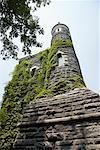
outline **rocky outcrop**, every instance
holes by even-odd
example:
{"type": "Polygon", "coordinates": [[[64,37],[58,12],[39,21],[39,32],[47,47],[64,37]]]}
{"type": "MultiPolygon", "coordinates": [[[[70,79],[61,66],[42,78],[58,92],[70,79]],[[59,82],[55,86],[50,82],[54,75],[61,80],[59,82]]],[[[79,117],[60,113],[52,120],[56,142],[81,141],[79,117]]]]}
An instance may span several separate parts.
{"type": "Polygon", "coordinates": [[[93,92],[86,88],[81,88],[83,89],[76,89],[68,93],[63,94],[59,95],[49,98],[42,98],[32,103],[32,102],[23,109],[23,116],[22,121],[18,124],[19,128],[19,133],[14,144],[14,150],[99,150],[100,148],[100,99],[99,95],[93,92]]]}

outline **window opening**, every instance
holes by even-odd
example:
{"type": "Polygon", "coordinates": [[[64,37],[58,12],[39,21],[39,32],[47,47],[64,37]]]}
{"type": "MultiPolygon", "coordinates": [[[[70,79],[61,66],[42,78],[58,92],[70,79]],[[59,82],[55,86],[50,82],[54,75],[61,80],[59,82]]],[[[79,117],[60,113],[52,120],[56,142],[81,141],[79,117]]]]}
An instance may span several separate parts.
{"type": "Polygon", "coordinates": [[[60,66],[64,65],[64,58],[63,58],[61,53],[60,53],[58,54],[57,55],[57,60],[58,66],[60,66]]]}
{"type": "Polygon", "coordinates": [[[38,68],[38,66],[35,66],[30,69],[31,75],[32,76],[34,76],[35,72],[38,68]]]}
{"type": "Polygon", "coordinates": [[[36,70],[36,68],[33,68],[31,71],[31,75],[33,76],[36,70]]]}
{"type": "Polygon", "coordinates": [[[61,28],[59,28],[55,30],[57,31],[55,32],[60,32],[61,30],[61,28]]]}

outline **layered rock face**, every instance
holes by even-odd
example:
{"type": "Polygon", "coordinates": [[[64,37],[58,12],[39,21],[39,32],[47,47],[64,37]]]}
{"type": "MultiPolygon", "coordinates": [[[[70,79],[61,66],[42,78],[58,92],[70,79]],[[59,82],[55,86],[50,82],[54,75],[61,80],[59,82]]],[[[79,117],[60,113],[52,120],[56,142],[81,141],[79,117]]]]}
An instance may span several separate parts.
{"type": "Polygon", "coordinates": [[[86,88],[81,88],[83,89],[77,89],[67,93],[55,96],[51,98],[43,98],[36,101],[26,106],[23,110],[23,117],[21,123],[18,125],[20,129],[19,131],[20,131],[15,142],[14,146],[14,150],[99,150],[100,148],[100,99],[99,95],[91,91],[86,88]]]}

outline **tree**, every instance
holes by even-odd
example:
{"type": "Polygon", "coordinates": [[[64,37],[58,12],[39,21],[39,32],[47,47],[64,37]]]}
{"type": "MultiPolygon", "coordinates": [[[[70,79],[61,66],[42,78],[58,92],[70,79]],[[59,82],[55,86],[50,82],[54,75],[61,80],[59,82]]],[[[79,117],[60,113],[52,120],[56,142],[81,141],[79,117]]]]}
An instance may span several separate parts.
{"type": "Polygon", "coordinates": [[[39,23],[39,19],[34,17],[32,14],[37,10],[37,8],[41,7],[41,5],[45,5],[50,3],[50,0],[0,0],[0,39],[3,45],[3,47],[1,51],[0,52],[3,57],[3,59],[7,59],[11,58],[18,59],[18,47],[13,41],[14,38],[18,38],[19,37],[22,44],[23,45],[22,52],[24,52],[24,54],[31,54],[31,50],[30,47],[33,46],[40,47],[41,45],[42,44],[37,41],[37,33],[42,34],[44,33],[43,28],[40,27],[39,23]]]}

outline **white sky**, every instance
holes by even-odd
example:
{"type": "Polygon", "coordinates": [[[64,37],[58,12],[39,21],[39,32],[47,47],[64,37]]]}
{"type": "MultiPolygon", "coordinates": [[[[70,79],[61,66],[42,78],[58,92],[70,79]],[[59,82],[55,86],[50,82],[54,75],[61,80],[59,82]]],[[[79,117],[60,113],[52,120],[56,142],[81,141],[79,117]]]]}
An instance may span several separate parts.
{"type": "MultiPolygon", "coordinates": [[[[100,74],[100,60],[99,62],[100,54],[99,36],[100,30],[99,31],[100,11],[100,1],[98,0],[50,0],[52,1],[50,5],[45,7],[40,8],[36,13],[35,15],[38,15],[40,19],[40,23],[41,27],[43,27],[45,31],[45,35],[40,37],[39,36],[39,41],[43,43],[43,47],[41,48],[37,48],[33,47],[32,50],[33,50],[33,54],[40,51],[45,49],[50,46],[51,38],[51,30],[53,26],[59,22],[66,24],[69,27],[71,34],[75,50],[76,53],[80,64],[83,76],[87,87],[92,90],[98,93],[99,93],[100,89],[100,82],[99,78],[100,74]]],[[[0,59],[0,71],[1,69],[0,78],[0,101],[2,100],[2,96],[4,92],[4,88],[9,80],[11,79],[11,75],[10,75],[18,61],[12,60],[7,61],[3,61],[1,57],[0,59]]],[[[18,42],[17,42],[20,47],[21,47],[20,43],[18,42]]]]}

